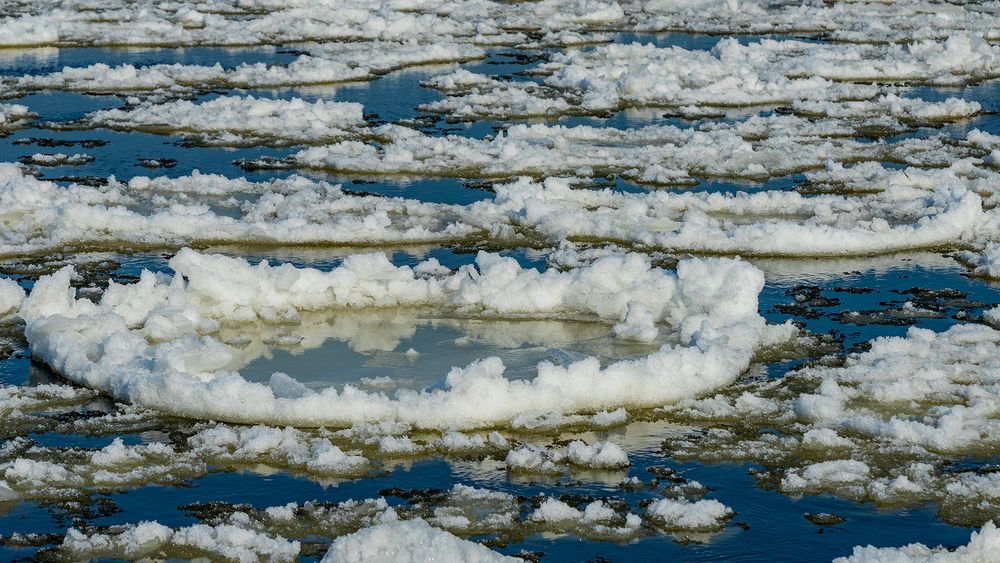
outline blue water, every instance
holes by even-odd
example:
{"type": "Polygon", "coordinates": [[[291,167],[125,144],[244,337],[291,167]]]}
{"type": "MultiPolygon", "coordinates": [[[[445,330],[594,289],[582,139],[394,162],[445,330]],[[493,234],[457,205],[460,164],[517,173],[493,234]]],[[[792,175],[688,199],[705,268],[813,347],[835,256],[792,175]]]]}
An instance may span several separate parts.
{"type": "MultiPolygon", "coordinates": [[[[650,480],[649,466],[667,466],[712,488],[709,497],[721,500],[738,512],[732,523],[703,543],[688,543],[657,533],[628,544],[584,541],[574,537],[531,536],[500,549],[506,553],[542,551],[546,562],[606,559],[819,561],[848,553],[855,544],[900,545],[918,541],[932,545],[955,545],[967,542],[969,529],[946,524],[937,517],[934,505],[886,510],[821,494],[793,498],[761,487],[749,473],[754,465],[730,463],[708,465],[669,459],[659,448],[663,427],[656,423],[634,423],[625,436],[620,428],[601,435],[624,444],[637,439],[637,449],[629,452],[633,466],[604,480],[567,476],[564,483],[513,480],[501,469],[480,470],[461,460],[433,457],[392,469],[384,476],[324,485],[303,475],[280,472],[269,475],[223,468],[182,486],[151,486],[103,495],[118,511],[85,514],[54,504],[29,501],[0,506],[0,533],[62,533],[71,525],[101,526],[152,519],[173,527],[198,521],[180,506],[213,500],[264,507],[311,500],[334,501],[375,497],[386,487],[446,489],[459,482],[529,496],[571,493],[622,498],[638,513],[640,501],[658,497],[656,490],[623,491],[614,484],[627,474],[650,480]],[[842,524],[822,529],[802,518],[805,512],[834,512],[847,520],[842,524]]],[[[845,350],[882,335],[902,335],[912,325],[941,330],[1000,302],[1000,288],[966,276],[964,268],[947,258],[929,253],[854,260],[760,261],[769,278],[759,305],[768,321],[797,320],[810,331],[839,338],[845,350]],[[965,297],[939,304],[942,316],[898,324],[862,322],[848,312],[860,312],[877,319],[915,297],[912,288],[961,290],[965,297]],[[820,296],[840,302],[794,312],[787,308],[803,285],[815,286],[820,296]]],[[[234,160],[286,156],[297,148],[254,147],[238,149],[186,146],[179,137],[104,130],[63,130],[44,123],[69,124],[91,111],[122,105],[119,97],[53,92],[33,94],[17,100],[39,114],[39,125],[0,139],[0,160],[9,161],[38,152],[86,152],[96,159],[84,165],[40,168],[45,177],[113,176],[123,181],[138,175],[182,176],[197,171],[262,180],[285,176],[296,171],[243,171],[234,160]],[[46,148],[16,142],[34,138],[107,141],[104,146],[46,148]],[[178,161],[173,168],[150,170],[139,165],[139,159],[168,158],[178,161]]],[[[297,354],[279,350],[250,364],[244,372],[252,379],[265,379],[272,371],[300,369],[305,378],[322,379],[322,367],[333,362],[350,366],[353,377],[407,373],[407,364],[397,354],[413,345],[426,355],[417,383],[434,386],[440,365],[464,365],[470,355],[517,354],[520,350],[480,344],[460,352],[453,342],[465,334],[463,326],[432,327],[421,317],[415,332],[398,340],[392,362],[380,364],[376,353],[353,350],[343,341],[331,338],[319,347],[297,354]]],[[[7,75],[51,72],[65,65],[108,64],[200,63],[287,62],[294,57],[277,49],[50,49],[7,53],[0,61],[0,73],[7,75]]],[[[389,122],[420,117],[416,105],[440,99],[440,94],[418,84],[441,69],[414,69],[396,72],[367,83],[312,89],[240,92],[256,95],[360,102],[380,119],[389,122]]],[[[463,204],[491,197],[490,192],[467,187],[475,179],[327,176],[310,172],[351,189],[431,201],[463,204]]],[[[344,249],[257,249],[226,247],[212,250],[256,260],[266,259],[329,269],[341,263],[344,249]]],[[[166,271],[170,251],[118,255],[87,273],[92,284],[103,285],[108,278],[127,279],[143,269],[166,271]]],[[[475,249],[455,247],[391,248],[392,262],[411,265],[432,256],[451,268],[472,262],[475,249]]],[[[692,123],[653,113],[620,112],[608,118],[564,118],[558,123],[625,127],[657,122],[692,127],[692,123]]],[[[0,363],[0,382],[28,385],[52,377],[43,367],[32,365],[23,350],[0,363]]],[[[42,431],[29,437],[42,446],[70,448],[100,448],[112,442],[114,435],[78,435],[42,431]]],[[[470,70],[527,79],[522,73],[537,63],[520,64],[508,51],[497,51],[486,60],[463,65],[470,70]]],[[[956,95],[981,101],[988,109],[997,109],[999,88],[990,82],[956,91],[915,90],[910,94],[928,98],[956,95]]],[[[728,192],[767,189],[792,189],[802,177],[796,175],[755,185],[708,179],[691,189],[728,192]]],[[[664,34],[653,36],[622,35],[618,39],[710,49],[719,37],[664,34]]],[[[451,124],[441,120],[430,129],[434,134],[489,135],[504,124],[486,121],[451,124]]],[[[527,267],[545,268],[544,256],[527,249],[504,251],[527,267]]],[[[990,115],[951,127],[959,133],[976,127],[997,133],[1000,121],[990,115]]],[[[0,545],[0,559],[32,558],[38,549],[0,545]]],[[[30,288],[34,275],[22,275],[21,261],[8,261],[0,269],[30,288]]],[[[615,187],[624,191],[657,190],[615,178],[615,187]]],[[[545,352],[525,351],[524,373],[545,352]]],[[[87,407],[94,410],[114,410],[112,402],[98,398],[87,407]]],[[[150,436],[139,433],[122,435],[128,444],[148,441],[150,436]]],[[[779,376],[790,367],[773,366],[772,375],[779,376]]],[[[937,134],[932,129],[912,134],[937,134]]],[[[179,429],[190,423],[175,421],[179,429]]]]}

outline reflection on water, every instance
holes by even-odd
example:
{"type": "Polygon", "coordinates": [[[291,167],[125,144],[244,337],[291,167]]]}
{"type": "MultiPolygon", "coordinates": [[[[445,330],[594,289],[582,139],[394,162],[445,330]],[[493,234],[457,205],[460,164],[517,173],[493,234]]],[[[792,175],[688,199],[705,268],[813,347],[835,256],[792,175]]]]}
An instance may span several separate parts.
{"type": "Polygon", "coordinates": [[[238,370],[248,380],[266,382],[274,372],[285,372],[311,388],[352,384],[376,390],[391,391],[398,388],[420,389],[439,386],[452,367],[460,367],[489,356],[500,357],[506,366],[505,376],[511,379],[533,378],[537,363],[545,361],[561,364],[588,356],[595,356],[606,362],[615,358],[649,353],[649,346],[624,344],[613,339],[608,324],[549,321],[505,321],[434,318],[416,311],[387,310],[306,315],[294,325],[245,325],[221,331],[218,335],[232,353],[232,359],[225,369],[238,370]]]}
{"type": "Polygon", "coordinates": [[[101,63],[112,67],[125,64],[144,66],[159,64],[213,65],[217,63],[226,68],[231,68],[243,63],[265,62],[269,64],[287,64],[297,58],[294,54],[271,47],[233,48],[200,47],[196,48],[117,47],[65,48],[42,47],[28,49],[10,48],[0,49],[0,71],[12,75],[37,75],[60,71],[65,67],[80,67],[101,63]]]}
{"type": "Polygon", "coordinates": [[[803,258],[790,259],[782,258],[752,258],[752,263],[765,272],[768,282],[779,285],[788,285],[804,283],[832,283],[854,273],[868,272],[874,275],[883,275],[891,270],[905,269],[915,267],[931,270],[959,272],[966,270],[951,258],[932,252],[904,253],[861,257],[803,258]]]}
{"type": "Polygon", "coordinates": [[[614,43],[633,43],[652,44],[660,48],[677,47],[689,50],[712,50],[718,42],[731,37],[741,44],[745,45],[767,39],[787,39],[783,36],[771,35],[740,35],[730,36],[673,32],[645,33],[624,32],[616,34],[614,43]]]}
{"type": "Polygon", "coordinates": [[[14,48],[0,49],[0,71],[12,74],[24,74],[32,71],[40,73],[47,72],[47,68],[56,68],[60,50],[52,47],[42,48],[14,48]]]}

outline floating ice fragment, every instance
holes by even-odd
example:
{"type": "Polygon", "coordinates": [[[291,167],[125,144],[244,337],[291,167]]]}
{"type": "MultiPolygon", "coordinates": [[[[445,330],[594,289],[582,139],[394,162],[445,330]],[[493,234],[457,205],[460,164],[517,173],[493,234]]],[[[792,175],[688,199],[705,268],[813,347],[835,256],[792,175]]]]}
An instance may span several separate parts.
{"type": "Polygon", "coordinates": [[[68,554],[85,558],[124,556],[128,558],[138,558],[154,556],[164,551],[193,550],[197,553],[248,563],[258,561],[262,556],[274,561],[292,561],[298,556],[301,546],[299,542],[271,536],[231,524],[212,526],[198,524],[174,530],[158,523],[149,521],[127,526],[117,536],[100,533],[88,535],[74,528],[69,529],[60,549],[68,554]]]}
{"type": "Polygon", "coordinates": [[[26,106],[18,104],[0,104],[0,135],[6,134],[25,125],[35,117],[35,114],[30,111],[26,106]]]}
{"type": "Polygon", "coordinates": [[[658,524],[667,529],[674,530],[688,530],[692,531],[711,530],[721,528],[726,520],[733,516],[733,510],[716,500],[703,500],[691,502],[668,499],[660,499],[647,507],[647,512],[658,524]]]}
{"type": "Polygon", "coordinates": [[[25,296],[25,292],[15,281],[5,278],[0,278],[0,317],[5,317],[17,312],[25,296]]]}
{"type": "Polygon", "coordinates": [[[582,441],[577,440],[570,443],[567,447],[567,457],[571,464],[598,469],[616,469],[630,466],[627,455],[621,447],[609,441],[599,442],[589,445],[582,441]]]}
{"type": "Polygon", "coordinates": [[[915,543],[899,548],[890,547],[880,548],[870,545],[865,547],[859,546],[855,547],[851,555],[834,559],[835,563],[915,563],[919,562],[932,563],[994,563],[1000,560],[1000,531],[993,522],[987,522],[980,530],[972,532],[969,542],[953,550],[949,550],[943,547],[930,548],[920,543],[915,543]]]}
{"type": "Polygon", "coordinates": [[[323,558],[323,563],[362,563],[388,561],[421,563],[432,560],[439,561],[463,561],[473,563],[513,562],[522,560],[505,556],[477,543],[461,539],[447,532],[431,526],[421,519],[382,523],[336,539],[323,558]]]}
{"type": "Polygon", "coordinates": [[[338,140],[350,136],[352,131],[364,125],[362,104],[319,100],[310,103],[298,98],[286,100],[231,96],[223,96],[199,103],[184,100],[158,104],[147,104],[128,109],[111,109],[94,112],[85,117],[85,121],[92,126],[100,126],[125,130],[143,130],[164,133],[197,134],[203,142],[210,144],[236,144],[248,142],[244,137],[261,141],[313,142],[338,140]]]}

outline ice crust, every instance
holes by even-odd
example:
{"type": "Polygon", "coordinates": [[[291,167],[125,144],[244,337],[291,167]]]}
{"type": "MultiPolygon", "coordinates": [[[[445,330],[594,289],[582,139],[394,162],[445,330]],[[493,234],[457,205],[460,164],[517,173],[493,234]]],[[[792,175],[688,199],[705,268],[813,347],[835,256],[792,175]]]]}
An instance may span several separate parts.
{"type": "Polygon", "coordinates": [[[698,394],[730,382],[743,371],[759,348],[789,339],[795,333],[793,326],[767,326],[757,312],[757,295],[764,283],[760,271],[741,261],[697,258],[680,263],[676,274],[652,268],[644,255],[611,255],[569,272],[525,270],[510,258],[481,253],[475,266],[463,267],[454,273],[432,276],[419,275],[427,267],[395,267],[381,254],[353,256],[329,273],[286,266],[275,267],[184,250],[171,260],[174,278],[145,273],[136,285],[111,285],[99,304],[74,297],[70,268],[40,279],[20,309],[32,353],[70,379],[127,401],[182,416],[244,422],[263,422],[304,426],[347,425],[358,422],[394,420],[428,428],[459,428],[504,423],[526,413],[572,413],[630,406],[654,406],[698,394]],[[602,368],[594,357],[567,365],[540,364],[534,380],[507,380],[501,360],[488,358],[448,373],[445,390],[398,393],[393,397],[352,388],[313,391],[278,373],[268,386],[249,382],[235,373],[220,369],[231,359],[226,347],[209,335],[223,323],[293,319],[302,311],[346,307],[431,306],[461,314],[515,317],[589,318],[615,322],[623,317],[629,302],[642,302],[675,332],[680,344],[668,344],[643,359],[619,361],[602,368]],[[519,287],[520,300],[511,300],[511,287],[519,287]]]}

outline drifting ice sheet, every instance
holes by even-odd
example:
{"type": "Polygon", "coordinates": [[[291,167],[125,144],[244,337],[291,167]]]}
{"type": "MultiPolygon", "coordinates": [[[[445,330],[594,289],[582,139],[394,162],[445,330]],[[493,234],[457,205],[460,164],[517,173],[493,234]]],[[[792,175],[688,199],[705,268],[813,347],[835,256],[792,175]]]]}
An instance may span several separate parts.
{"type": "Polygon", "coordinates": [[[757,299],[764,277],[748,263],[718,259],[681,261],[675,274],[652,268],[642,255],[611,255],[569,272],[524,270],[512,259],[481,253],[476,267],[467,266],[454,273],[441,274],[435,261],[397,269],[383,255],[356,255],[328,274],[314,270],[250,265],[244,261],[183,251],[170,262],[178,275],[172,278],[145,273],[136,285],[110,287],[99,305],[76,299],[69,286],[71,268],[39,280],[20,310],[33,354],[70,379],[128,401],[181,416],[245,422],[262,422],[308,426],[340,425],[379,420],[394,420],[428,428],[461,428],[506,423],[525,413],[570,413],[633,406],[654,406],[688,397],[728,383],[745,370],[758,349],[788,340],[795,332],[791,326],[767,326],[757,312],[757,299]],[[680,344],[668,344],[645,358],[615,362],[603,368],[594,357],[564,366],[542,363],[534,380],[525,381],[505,379],[503,363],[493,357],[450,371],[444,389],[422,392],[400,391],[393,397],[355,389],[312,391],[281,374],[273,375],[270,386],[250,383],[236,373],[219,371],[230,359],[223,344],[207,336],[222,323],[294,319],[298,310],[344,307],[433,306],[458,313],[507,317],[595,318],[615,322],[623,317],[630,301],[641,301],[673,330],[680,344]]]}

